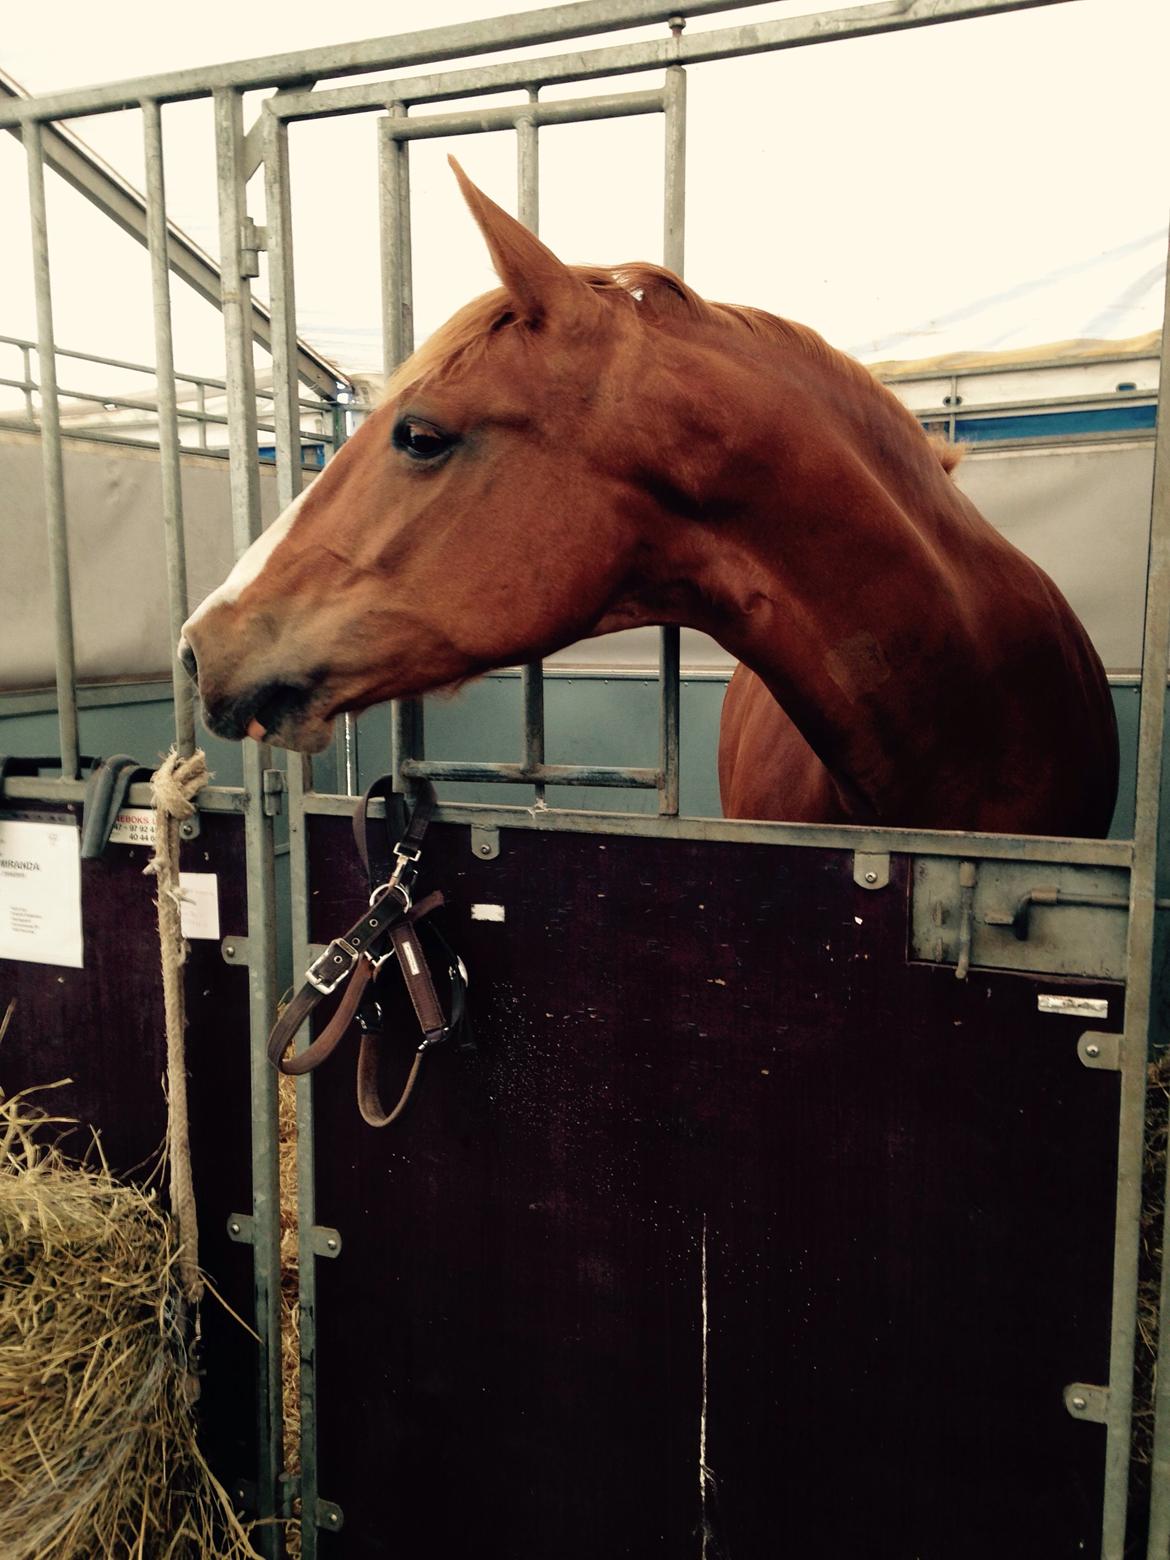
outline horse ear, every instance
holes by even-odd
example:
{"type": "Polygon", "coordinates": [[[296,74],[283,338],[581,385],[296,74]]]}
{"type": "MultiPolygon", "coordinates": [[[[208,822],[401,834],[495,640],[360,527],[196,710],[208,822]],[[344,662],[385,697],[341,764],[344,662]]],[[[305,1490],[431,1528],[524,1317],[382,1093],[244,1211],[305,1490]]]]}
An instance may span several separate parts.
{"type": "Polygon", "coordinates": [[[559,321],[596,312],[599,303],[592,289],[563,263],[530,230],[495,203],[473,183],[453,156],[447,157],[468,206],[486,242],[496,272],[511,297],[519,316],[534,325],[548,319],[559,321]]]}

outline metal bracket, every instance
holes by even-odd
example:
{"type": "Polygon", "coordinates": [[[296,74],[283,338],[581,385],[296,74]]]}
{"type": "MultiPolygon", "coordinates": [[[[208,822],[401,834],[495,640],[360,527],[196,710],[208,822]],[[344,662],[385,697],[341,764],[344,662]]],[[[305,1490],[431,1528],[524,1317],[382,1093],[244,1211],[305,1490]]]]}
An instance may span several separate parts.
{"type": "Polygon", "coordinates": [[[1064,1388],[1063,1399],[1066,1409],[1073,1418],[1101,1424],[1107,1423],[1110,1388],[1082,1383],[1072,1383],[1064,1388]]]}
{"type": "Polygon", "coordinates": [[[328,1531],[340,1531],[344,1524],[344,1516],[340,1507],[334,1503],[318,1499],[316,1503],[314,1516],[317,1527],[328,1531]]]}
{"type": "Polygon", "coordinates": [[[257,225],[251,217],[245,217],[241,226],[240,245],[240,277],[254,278],[259,276],[259,252],[267,250],[267,233],[265,228],[257,225]]]}
{"type": "Polygon", "coordinates": [[[285,790],[285,773],[278,769],[270,768],[262,771],[261,782],[263,815],[270,817],[279,816],[283,810],[283,794],[285,790]]]}
{"type": "Polygon", "coordinates": [[[853,880],[859,887],[873,891],[879,890],[888,886],[890,878],[890,859],[888,853],[873,853],[855,852],[853,860],[853,880]]]}
{"type": "Polygon", "coordinates": [[[334,1228],[314,1225],[309,1230],[309,1243],[315,1255],[325,1258],[335,1258],[340,1254],[342,1243],[340,1233],[334,1228]]]}
{"type": "Polygon", "coordinates": [[[251,1215],[234,1213],[228,1216],[227,1225],[227,1231],[231,1240],[238,1243],[251,1245],[254,1241],[254,1222],[251,1215]]]}
{"type": "Polygon", "coordinates": [[[250,961],[250,942],[247,936],[227,936],[221,942],[221,953],[225,962],[232,965],[247,966],[250,961]]]}
{"type": "Polygon", "coordinates": [[[1103,1070],[1121,1071],[1123,1034],[1092,1031],[1087,1031],[1078,1039],[1077,1054],[1084,1067],[1103,1070]]]}
{"type": "Polygon", "coordinates": [[[472,826],[470,832],[470,842],[472,854],[482,860],[496,859],[499,855],[499,831],[495,828],[472,826]]]}

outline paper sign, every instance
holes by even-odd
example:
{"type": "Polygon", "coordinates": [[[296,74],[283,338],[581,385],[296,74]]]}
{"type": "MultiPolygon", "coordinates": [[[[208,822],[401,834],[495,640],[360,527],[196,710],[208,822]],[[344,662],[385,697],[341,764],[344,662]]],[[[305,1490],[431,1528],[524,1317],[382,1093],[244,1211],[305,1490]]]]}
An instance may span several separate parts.
{"type": "Polygon", "coordinates": [[[217,875],[213,873],[180,872],[180,884],[182,896],[180,906],[181,930],[184,938],[220,940],[220,928],[217,875]]]}
{"type": "Polygon", "coordinates": [[[114,843],[152,847],[154,842],[154,824],[155,814],[152,808],[126,806],[118,811],[109,840],[114,843]]]}
{"type": "Polygon", "coordinates": [[[83,966],[82,943],[79,830],[73,825],[0,819],[0,958],[76,968],[83,966]]]}

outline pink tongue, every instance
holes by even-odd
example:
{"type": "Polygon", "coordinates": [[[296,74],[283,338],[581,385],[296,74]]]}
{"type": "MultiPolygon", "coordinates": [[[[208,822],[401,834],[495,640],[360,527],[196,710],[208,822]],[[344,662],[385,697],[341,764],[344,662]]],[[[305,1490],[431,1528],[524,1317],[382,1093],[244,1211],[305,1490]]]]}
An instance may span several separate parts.
{"type": "Polygon", "coordinates": [[[254,717],[250,722],[247,729],[247,735],[259,743],[262,743],[266,740],[267,734],[265,729],[254,717]]]}

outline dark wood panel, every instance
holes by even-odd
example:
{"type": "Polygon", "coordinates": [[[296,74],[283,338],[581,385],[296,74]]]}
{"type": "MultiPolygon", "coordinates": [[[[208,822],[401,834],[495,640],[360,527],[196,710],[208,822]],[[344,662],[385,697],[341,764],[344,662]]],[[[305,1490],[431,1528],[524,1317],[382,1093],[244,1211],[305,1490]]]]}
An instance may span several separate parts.
{"type": "MultiPolygon", "coordinates": [[[[952,972],[906,961],[908,861],[877,894],[856,888],[845,852],[503,832],[498,861],[473,859],[466,829],[438,827],[428,843],[428,884],[448,891],[447,931],[471,967],[479,1054],[435,1053],[402,1126],[374,1132],[355,1115],[352,1047],[316,1075],[318,1218],[343,1232],[342,1257],[319,1265],[320,1494],[344,1507],[345,1532],[321,1541],[347,1557],[428,1551],[455,1560],[596,1560],[596,1556],[923,1560],[1083,1556],[1099,1545],[1104,1429],[1071,1421],[1060,1398],[1067,1381],[1107,1379],[1118,1078],[1082,1068],[1074,1051],[1082,1023],[1036,1012],[1038,989],[1108,995],[1111,1028],[1122,1021],[1118,987],[991,973],[958,983],[952,972]],[[476,902],[504,905],[505,922],[470,919],[476,902]]],[[[314,937],[325,941],[351,920],[363,895],[345,822],[319,819],[312,826],[314,937]]],[[[388,1097],[409,1064],[413,1027],[402,1023],[386,1072],[388,1097]]]]}
{"type": "MultiPolygon", "coordinates": [[[[73,1082],[45,1097],[44,1105],[81,1123],[64,1146],[84,1154],[93,1128],[100,1133],[103,1152],[115,1173],[140,1180],[151,1174],[166,1136],[166,1108],[163,1090],[166,1050],[153,879],[142,877],[150,853],[142,847],[114,846],[102,860],[82,863],[83,968],[78,970],[0,960],[0,1013],[14,997],[17,1005],[0,1053],[0,1086],[8,1093],[69,1078],[73,1082]]],[[[243,1317],[253,1309],[250,1250],[227,1239],[227,1215],[251,1209],[247,973],[224,964],[218,942],[194,941],[186,968],[191,1151],[200,1225],[200,1259],[217,1289],[243,1317]]],[[[218,1471],[227,1480],[254,1476],[256,1344],[210,1296],[203,1305],[203,1413],[206,1447],[218,1471]]],[[[183,847],[183,870],[216,872],[224,932],[246,927],[243,826],[237,818],[212,815],[203,817],[201,836],[183,847]]],[[[51,810],[22,803],[22,815],[51,810]]]]}

